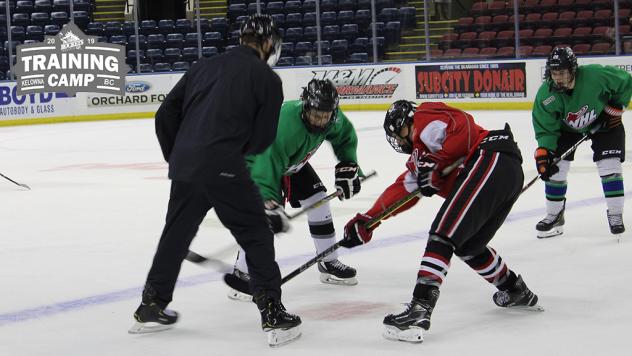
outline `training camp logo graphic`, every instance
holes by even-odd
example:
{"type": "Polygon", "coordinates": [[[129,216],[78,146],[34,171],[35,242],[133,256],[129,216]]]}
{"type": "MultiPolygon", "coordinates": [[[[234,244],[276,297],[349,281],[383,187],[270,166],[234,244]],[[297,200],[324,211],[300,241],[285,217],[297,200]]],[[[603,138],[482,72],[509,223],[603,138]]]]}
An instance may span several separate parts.
{"type": "Polygon", "coordinates": [[[48,92],[62,92],[72,96],[78,92],[96,92],[120,95],[125,95],[125,75],[131,69],[125,62],[125,46],[106,43],[97,43],[97,36],[86,36],[74,23],[70,22],[55,36],[46,36],[44,42],[17,46],[17,63],[14,69],[17,77],[17,95],[23,95],[48,92]]]}

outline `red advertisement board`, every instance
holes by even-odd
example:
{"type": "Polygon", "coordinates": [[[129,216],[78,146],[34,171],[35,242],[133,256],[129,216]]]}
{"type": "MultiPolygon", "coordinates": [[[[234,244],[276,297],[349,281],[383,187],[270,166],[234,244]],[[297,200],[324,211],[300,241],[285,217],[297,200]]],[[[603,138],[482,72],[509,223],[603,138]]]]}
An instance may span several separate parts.
{"type": "Polygon", "coordinates": [[[527,97],[525,65],[524,61],[515,63],[480,63],[429,65],[421,65],[415,66],[416,86],[416,99],[449,99],[472,98],[523,98],[527,97]]]}

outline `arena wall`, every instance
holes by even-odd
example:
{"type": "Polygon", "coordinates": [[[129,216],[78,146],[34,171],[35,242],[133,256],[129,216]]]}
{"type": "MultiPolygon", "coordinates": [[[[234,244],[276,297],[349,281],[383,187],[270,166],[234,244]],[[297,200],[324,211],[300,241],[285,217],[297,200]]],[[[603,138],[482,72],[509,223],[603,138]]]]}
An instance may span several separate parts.
{"type": "MultiPolygon", "coordinates": [[[[425,100],[439,100],[467,110],[526,110],[531,109],[535,95],[542,81],[545,59],[529,59],[525,60],[515,60],[412,63],[389,63],[357,65],[277,68],[277,72],[283,80],[285,100],[298,99],[303,86],[312,78],[331,79],[337,85],[341,98],[341,104],[344,110],[384,110],[395,100],[406,99],[418,102],[425,100]]],[[[15,82],[7,81],[0,82],[0,126],[47,123],[124,119],[151,118],[168,92],[179,79],[183,73],[148,74],[127,76],[125,97],[92,93],[78,93],[72,97],[59,93],[47,93],[18,96],[15,92],[15,82]]],[[[632,56],[617,56],[613,57],[587,57],[578,59],[580,64],[595,63],[620,66],[632,74],[632,56]]]]}

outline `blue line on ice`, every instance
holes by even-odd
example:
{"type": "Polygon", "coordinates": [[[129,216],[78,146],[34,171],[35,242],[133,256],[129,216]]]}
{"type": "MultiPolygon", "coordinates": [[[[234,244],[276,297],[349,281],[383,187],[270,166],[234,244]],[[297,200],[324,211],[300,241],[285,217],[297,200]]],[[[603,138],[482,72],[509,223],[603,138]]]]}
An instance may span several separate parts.
{"type": "MultiPolygon", "coordinates": [[[[0,314],[0,326],[30,320],[81,309],[92,306],[97,306],[133,298],[140,298],[142,287],[136,287],[63,302],[46,305],[4,314],[0,314]]],[[[402,244],[421,239],[425,239],[427,231],[421,231],[413,234],[408,234],[373,240],[370,244],[358,249],[341,251],[344,254],[356,253],[396,245],[402,244]]],[[[205,283],[213,282],[221,280],[223,272],[212,272],[184,278],[178,280],[178,288],[194,286],[205,283]]],[[[508,216],[505,223],[510,223],[524,219],[538,216],[543,213],[543,208],[514,212],[508,216]]],[[[280,259],[278,262],[280,267],[286,267],[300,265],[314,256],[310,254],[302,254],[280,259]]],[[[566,209],[573,209],[605,203],[602,196],[568,203],[566,209]]],[[[632,196],[632,191],[625,191],[626,199],[632,196]]]]}

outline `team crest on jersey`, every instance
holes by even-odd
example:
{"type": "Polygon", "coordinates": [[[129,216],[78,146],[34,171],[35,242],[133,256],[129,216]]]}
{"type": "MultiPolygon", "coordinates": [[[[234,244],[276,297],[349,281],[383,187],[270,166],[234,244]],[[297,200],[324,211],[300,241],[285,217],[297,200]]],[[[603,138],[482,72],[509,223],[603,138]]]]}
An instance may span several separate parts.
{"type": "Polygon", "coordinates": [[[579,111],[575,112],[568,112],[566,117],[564,120],[569,127],[576,129],[582,129],[590,125],[596,120],[597,116],[593,108],[589,111],[588,105],[583,105],[579,111]]]}
{"type": "Polygon", "coordinates": [[[308,152],[306,156],[299,162],[296,164],[291,166],[286,169],[285,175],[288,175],[293,174],[299,171],[308,161],[311,157],[318,149],[322,143],[321,141],[315,148],[308,152]]]}

